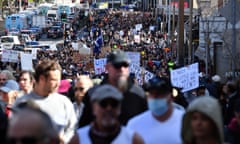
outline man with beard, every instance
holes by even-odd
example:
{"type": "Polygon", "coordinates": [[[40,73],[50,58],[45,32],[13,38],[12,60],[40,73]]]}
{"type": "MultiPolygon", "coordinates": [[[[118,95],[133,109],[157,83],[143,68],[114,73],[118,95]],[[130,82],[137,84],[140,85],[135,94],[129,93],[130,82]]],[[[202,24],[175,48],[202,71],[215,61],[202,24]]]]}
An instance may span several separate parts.
{"type": "Polygon", "coordinates": [[[65,96],[58,93],[57,92],[58,88],[60,84],[61,76],[61,71],[62,71],[61,67],[58,62],[57,62],[53,60],[44,60],[36,66],[35,71],[35,85],[32,91],[32,92],[29,93],[17,99],[14,105],[16,106],[20,104],[28,101],[31,100],[37,104],[41,110],[42,110],[47,113],[56,124],[57,125],[60,138],[65,142],[63,143],[69,143],[69,142],[74,135],[75,134],[77,119],[74,110],[73,105],[69,99],[65,96]]]}
{"type": "MultiPolygon", "coordinates": [[[[129,65],[130,61],[126,55],[124,51],[119,50],[115,50],[107,56],[107,63],[105,67],[107,73],[105,77],[100,85],[105,84],[109,84],[115,87],[123,93],[123,97],[121,109],[121,113],[119,117],[120,123],[124,125],[126,125],[127,121],[134,116],[141,113],[147,109],[147,105],[145,97],[145,93],[143,89],[134,83],[129,76],[129,65]]],[[[93,118],[90,102],[90,96],[85,96],[83,100],[83,101],[85,105],[82,116],[79,123],[79,127],[89,124],[89,122],[91,122],[93,118]]],[[[99,86],[96,86],[89,90],[88,93],[94,92],[94,89],[99,86]]]]}
{"type": "Polygon", "coordinates": [[[119,123],[118,116],[120,115],[121,111],[121,101],[123,98],[122,94],[119,90],[112,86],[108,84],[104,84],[95,89],[95,90],[92,94],[90,99],[93,110],[93,113],[95,117],[95,120],[90,124],[82,128],[78,129],[79,143],[82,144],[107,144],[111,143],[114,144],[143,144],[143,140],[142,139],[138,134],[131,130],[123,126],[119,123]]]}

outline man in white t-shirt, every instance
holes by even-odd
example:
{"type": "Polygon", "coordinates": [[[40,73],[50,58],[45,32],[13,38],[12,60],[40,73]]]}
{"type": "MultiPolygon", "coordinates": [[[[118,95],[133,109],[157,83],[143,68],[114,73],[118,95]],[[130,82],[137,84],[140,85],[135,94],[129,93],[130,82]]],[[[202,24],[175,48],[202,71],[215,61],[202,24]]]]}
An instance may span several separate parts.
{"type": "Polygon", "coordinates": [[[95,118],[92,122],[92,123],[86,126],[79,129],[78,128],[78,133],[79,143],[82,144],[136,144],[143,144],[143,141],[141,137],[136,133],[132,130],[129,129],[124,126],[119,122],[118,117],[120,115],[121,109],[120,109],[123,96],[121,92],[116,88],[111,85],[107,84],[105,84],[100,86],[95,89],[91,96],[91,102],[93,109],[93,113],[95,116],[95,118]]]}
{"type": "Polygon", "coordinates": [[[147,96],[148,100],[148,106],[149,110],[145,112],[134,117],[128,121],[127,127],[136,131],[144,140],[146,144],[181,144],[181,126],[182,118],[184,111],[174,108],[173,103],[171,98],[172,96],[172,87],[168,78],[160,77],[153,77],[146,85],[146,91],[148,92],[147,96]]]}

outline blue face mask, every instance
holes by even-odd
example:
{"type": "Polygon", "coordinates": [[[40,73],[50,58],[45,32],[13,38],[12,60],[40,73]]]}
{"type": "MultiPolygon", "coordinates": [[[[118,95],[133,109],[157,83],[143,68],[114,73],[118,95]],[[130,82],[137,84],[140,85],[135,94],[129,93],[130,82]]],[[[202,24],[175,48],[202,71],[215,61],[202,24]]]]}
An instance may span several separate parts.
{"type": "Polygon", "coordinates": [[[167,99],[165,98],[154,98],[156,99],[151,98],[149,99],[148,100],[148,105],[149,111],[150,109],[152,113],[157,116],[161,116],[168,110],[168,106],[167,99]]]}

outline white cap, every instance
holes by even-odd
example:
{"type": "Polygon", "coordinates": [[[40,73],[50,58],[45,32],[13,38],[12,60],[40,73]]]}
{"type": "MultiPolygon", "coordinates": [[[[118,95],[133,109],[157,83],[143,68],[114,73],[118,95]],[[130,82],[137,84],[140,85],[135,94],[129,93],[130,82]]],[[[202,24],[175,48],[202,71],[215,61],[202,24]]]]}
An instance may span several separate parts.
{"type": "Polygon", "coordinates": [[[219,75],[216,75],[212,76],[212,81],[216,82],[220,82],[221,81],[221,77],[219,75]]]}

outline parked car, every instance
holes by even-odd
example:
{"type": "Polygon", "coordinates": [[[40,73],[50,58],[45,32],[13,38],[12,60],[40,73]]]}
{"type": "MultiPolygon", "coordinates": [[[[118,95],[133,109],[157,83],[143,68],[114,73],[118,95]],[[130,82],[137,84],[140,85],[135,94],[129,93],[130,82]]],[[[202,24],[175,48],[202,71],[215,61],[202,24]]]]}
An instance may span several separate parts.
{"type": "Polygon", "coordinates": [[[63,37],[63,29],[59,26],[53,26],[49,27],[47,34],[47,38],[59,38],[63,37]]]}
{"type": "Polygon", "coordinates": [[[37,30],[31,29],[23,29],[25,30],[21,30],[21,34],[28,34],[31,38],[33,40],[39,40],[40,39],[39,32],[38,34],[37,30]]]}

